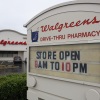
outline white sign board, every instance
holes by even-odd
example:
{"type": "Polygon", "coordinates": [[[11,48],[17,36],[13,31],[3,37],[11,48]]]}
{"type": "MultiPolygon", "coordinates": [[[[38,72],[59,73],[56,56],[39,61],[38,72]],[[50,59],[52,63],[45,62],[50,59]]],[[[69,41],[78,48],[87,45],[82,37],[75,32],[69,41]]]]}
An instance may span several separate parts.
{"type": "Polygon", "coordinates": [[[30,31],[30,44],[34,45],[34,47],[30,47],[29,51],[30,53],[30,57],[29,61],[30,65],[30,72],[33,73],[50,76],[54,76],[62,78],[72,79],[85,81],[94,82],[100,83],[100,80],[98,79],[100,76],[100,59],[99,61],[100,55],[99,45],[97,42],[100,42],[100,13],[96,12],[64,12],[62,13],[56,14],[42,20],[33,26],[30,31]],[[87,43],[85,44],[79,44],[81,43],[87,43]],[[36,46],[40,45],[40,47],[36,47],[36,46]],[[93,43],[95,43],[96,41],[96,44],[93,43]],[[92,44],[87,44],[90,43],[92,44]]]}
{"type": "Polygon", "coordinates": [[[96,12],[64,12],[46,18],[42,20],[33,26],[30,31],[31,38],[29,42],[34,45],[42,44],[43,45],[47,45],[64,44],[70,44],[81,43],[85,43],[100,42],[100,13],[96,12]]]}
{"type": "Polygon", "coordinates": [[[28,99],[31,100],[64,100],[95,100],[93,99],[99,100],[100,94],[100,1],[98,0],[77,0],[79,1],[75,1],[67,3],[60,4],[56,6],[49,8],[46,10],[37,15],[31,20],[26,24],[27,28],[28,36],[28,55],[29,53],[28,62],[27,84],[28,86],[28,99]]]}

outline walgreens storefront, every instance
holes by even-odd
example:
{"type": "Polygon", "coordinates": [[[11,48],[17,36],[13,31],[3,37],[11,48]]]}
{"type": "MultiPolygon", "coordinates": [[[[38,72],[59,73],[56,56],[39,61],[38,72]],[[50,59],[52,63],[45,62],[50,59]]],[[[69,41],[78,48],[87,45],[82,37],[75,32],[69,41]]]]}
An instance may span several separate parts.
{"type": "Polygon", "coordinates": [[[0,61],[13,61],[13,60],[15,56],[19,56],[22,60],[23,61],[25,61],[26,57],[27,58],[26,54],[27,56],[27,51],[26,53],[27,49],[27,34],[23,34],[18,32],[14,30],[6,29],[2,30],[0,30],[0,61]]]}

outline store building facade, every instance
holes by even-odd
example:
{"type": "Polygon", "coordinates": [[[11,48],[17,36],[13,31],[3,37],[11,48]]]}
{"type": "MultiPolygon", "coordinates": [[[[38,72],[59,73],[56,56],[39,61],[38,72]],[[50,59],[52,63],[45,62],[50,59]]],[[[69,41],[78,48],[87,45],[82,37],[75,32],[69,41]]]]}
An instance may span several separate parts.
{"type": "Polygon", "coordinates": [[[6,29],[2,30],[0,30],[0,61],[13,61],[13,60],[15,56],[20,56],[22,60],[22,61],[26,61],[25,60],[27,57],[27,34],[23,34],[14,30],[6,29]]]}

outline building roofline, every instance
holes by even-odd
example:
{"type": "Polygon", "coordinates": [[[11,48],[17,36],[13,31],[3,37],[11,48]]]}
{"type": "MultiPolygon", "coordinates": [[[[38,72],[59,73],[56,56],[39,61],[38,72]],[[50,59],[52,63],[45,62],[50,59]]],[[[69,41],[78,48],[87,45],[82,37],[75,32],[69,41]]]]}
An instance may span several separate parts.
{"type": "Polygon", "coordinates": [[[100,4],[100,0],[76,0],[74,1],[66,2],[58,4],[48,8],[45,10],[41,12],[35,16],[31,19],[25,24],[22,26],[26,27],[34,20],[45,13],[57,8],[70,5],[83,4],[100,4]]]}
{"type": "Polygon", "coordinates": [[[14,30],[10,29],[3,29],[1,30],[0,31],[0,32],[7,31],[15,32],[21,35],[27,36],[27,34],[24,34],[14,30]]]}

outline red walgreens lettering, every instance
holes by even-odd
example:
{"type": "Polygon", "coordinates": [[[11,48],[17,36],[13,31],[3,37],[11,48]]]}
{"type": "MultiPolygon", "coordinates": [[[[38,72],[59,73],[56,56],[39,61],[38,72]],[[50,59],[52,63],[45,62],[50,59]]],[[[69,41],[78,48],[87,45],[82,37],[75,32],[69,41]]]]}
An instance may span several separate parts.
{"type": "Polygon", "coordinates": [[[50,26],[52,25],[49,25],[41,26],[41,30],[42,32],[51,31],[57,30],[58,32],[62,31],[63,28],[69,28],[76,27],[84,25],[87,25],[100,23],[100,20],[97,20],[97,19],[96,15],[95,18],[94,16],[92,20],[90,19],[84,19],[83,21],[79,20],[75,22],[74,21],[69,23],[67,22],[66,22],[63,24],[58,22],[54,25],[50,26]]]}
{"type": "Polygon", "coordinates": [[[14,41],[8,41],[2,40],[1,39],[0,44],[3,44],[3,46],[8,45],[6,44],[13,45],[27,45],[26,41],[22,42],[14,41]]]}
{"type": "Polygon", "coordinates": [[[69,39],[78,38],[91,37],[93,37],[100,36],[100,30],[98,31],[93,31],[89,32],[91,31],[87,32],[83,32],[77,33],[67,34],[67,38],[69,39]]]}

